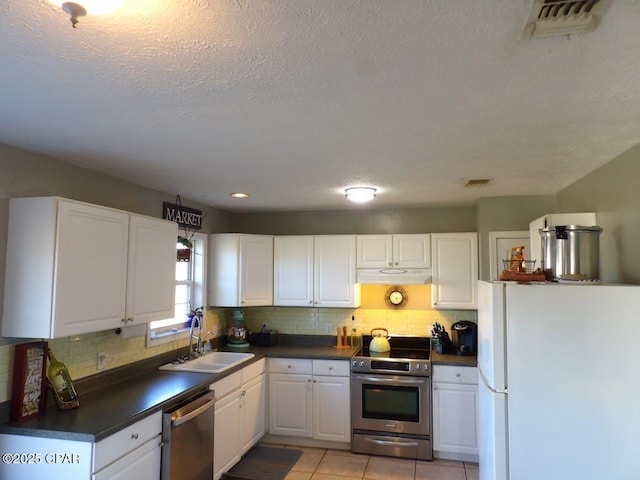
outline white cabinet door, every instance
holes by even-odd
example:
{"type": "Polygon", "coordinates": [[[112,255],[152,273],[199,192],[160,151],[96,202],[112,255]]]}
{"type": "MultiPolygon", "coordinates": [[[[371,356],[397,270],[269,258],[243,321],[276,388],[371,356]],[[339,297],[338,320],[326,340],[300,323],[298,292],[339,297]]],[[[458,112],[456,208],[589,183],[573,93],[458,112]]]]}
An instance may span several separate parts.
{"type": "Polygon", "coordinates": [[[477,232],[465,233],[432,234],[432,283],[431,292],[433,309],[477,309],[478,254],[477,232]]]}
{"type": "Polygon", "coordinates": [[[245,453],[262,438],[265,432],[266,398],[265,376],[262,374],[251,380],[242,386],[240,401],[240,415],[242,424],[241,445],[241,455],[245,453]]]}
{"type": "Polygon", "coordinates": [[[479,453],[478,432],[478,367],[433,365],[433,393],[432,397],[433,405],[433,447],[434,451],[444,454],[445,458],[449,454],[454,454],[451,458],[475,460],[479,453]],[[455,455],[466,455],[466,457],[455,457],[455,455]]]}
{"type": "Polygon", "coordinates": [[[209,238],[209,302],[211,306],[229,307],[250,306],[264,306],[273,304],[273,237],[265,235],[223,234],[212,234],[209,238]]]}
{"type": "Polygon", "coordinates": [[[56,254],[55,259],[53,330],[53,337],[60,337],[115,328],[123,325],[122,321],[126,316],[126,298],[128,231],[128,213],[64,200],[59,200],[58,205],[56,254]]]}
{"type": "Polygon", "coordinates": [[[271,305],[273,301],[273,236],[246,235],[240,235],[240,271],[241,269],[240,280],[241,289],[240,296],[240,306],[246,306],[271,305]]]}
{"type": "Polygon", "coordinates": [[[219,479],[219,477],[241,459],[241,440],[240,442],[241,431],[239,414],[240,410],[240,396],[238,390],[220,400],[216,400],[215,410],[214,433],[214,451],[213,455],[214,465],[214,479],[219,479]]]}
{"type": "Polygon", "coordinates": [[[176,223],[154,218],[138,215],[130,215],[129,232],[129,241],[126,313],[128,319],[134,323],[146,323],[157,320],[172,318],[175,314],[175,287],[176,245],[178,230],[176,223]]]}
{"type": "Polygon", "coordinates": [[[274,305],[289,306],[300,306],[304,307],[313,305],[313,282],[314,248],[313,236],[275,236],[274,241],[274,305]]]}
{"type": "Polygon", "coordinates": [[[430,234],[399,234],[397,235],[357,235],[357,268],[431,268],[431,241],[430,234]]]}
{"type": "Polygon", "coordinates": [[[356,235],[336,235],[334,236],[316,236],[314,240],[314,305],[322,307],[350,307],[354,308],[360,306],[360,296],[359,287],[356,283],[356,235]]]}
{"type": "Polygon", "coordinates": [[[55,197],[11,198],[8,229],[4,307],[2,335],[10,337],[41,338],[55,338],[121,327],[125,312],[126,279],[127,273],[128,213],[55,197]]]}
{"type": "Polygon", "coordinates": [[[433,449],[437,451],[466,454],[478,455],[477,409],[478,405],[478,386],[469,384],[433,383],[433,410],[434,414],[433,423],[433,449]]]}
{"type": "Polygon", "coordinates": [[[320,440],[350,442],[351,435],[350,416],[350,405],[349,378],[333,376],[313,376],[313,438],[320,440]]]}
{"type": "Polygon", "coordinates": [[[393,266],[393,240],[392,235],[357,235],[357,268],[388,268],[393,266]]]}
{"type": "Polygon", "coordinates": [[[394,267],[403,268],[431,268],[431,234],[402,234],[393,236],[394,267]]]}
{"type": "Polygon", "coordinates": [[[143,445],[110,465],[99,472],[92,475],[92,480],[105,480],[160,479],[161,456],[160,437],[147,441],[144,445],[143,445]]]}
{"type": "Polygon", "coordinates": [[[269,373],[269,433],[273,435],[284,435],[306,437],[312,437],[311,412],[312,406],[311,383],[311,375],[269,373]]]}

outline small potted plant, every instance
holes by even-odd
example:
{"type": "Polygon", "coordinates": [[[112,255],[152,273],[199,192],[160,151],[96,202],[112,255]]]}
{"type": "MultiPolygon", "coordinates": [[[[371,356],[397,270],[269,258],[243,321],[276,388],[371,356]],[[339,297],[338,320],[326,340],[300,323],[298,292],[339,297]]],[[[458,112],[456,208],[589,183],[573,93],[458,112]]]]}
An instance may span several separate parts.
{"type": "Polygon", "coordinates": [[[201,306],[194,309],[192,309],[187,313],[188,321],[188,326],[191,327],[194,317],[198,317],[198,321],[201,321],[203,314],[204,308],[205,307],[201,306]]]}
{"type": "Polygon", "coordinates": [[[191,257],[191,253],[193,246],[192,242],[187,238],[183,236],[178,236],[177,243],[183,246],[185,248],[177,248],[177,261],[189,262],[191,257]]]}

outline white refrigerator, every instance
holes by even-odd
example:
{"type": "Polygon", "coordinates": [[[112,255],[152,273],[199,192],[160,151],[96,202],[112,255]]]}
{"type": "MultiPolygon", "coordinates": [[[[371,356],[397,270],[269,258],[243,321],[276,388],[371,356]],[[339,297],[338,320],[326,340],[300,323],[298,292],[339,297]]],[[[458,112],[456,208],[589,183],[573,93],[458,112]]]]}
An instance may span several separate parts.
{"type": "Polygon", "coordinates": [[[480,480],[640,480],[640,349],[640,286],[577,284],[543,284],[525,285],[482,282],[478,282],[478,361],[480,373],[479,398],[479,420],[480,480]]]}

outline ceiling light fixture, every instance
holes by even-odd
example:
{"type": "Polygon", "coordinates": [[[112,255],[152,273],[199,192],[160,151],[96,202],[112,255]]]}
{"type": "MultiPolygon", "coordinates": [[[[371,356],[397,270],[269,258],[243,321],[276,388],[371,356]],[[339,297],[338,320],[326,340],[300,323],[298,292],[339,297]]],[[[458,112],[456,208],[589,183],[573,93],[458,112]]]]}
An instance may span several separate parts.
{"type": "Polygon", "coordinates": [[[115,11],[121,4],[123,0],[80,0],[77,2],[70,2],[59,0],[50,0],[50,2],[56,5],[69,15],[73,28],[76,28],[78,21],[78,17],[86,16],[87,14],[96,15],[109,14],[115,11]]]}
{"type": "Polygon", "coordinates": [[[235,192],[230,194],[230,196],[234,198],[240,198],[240,199],[249,197],[249,194],[240,192],[235,192]]]}
{"type": "Polygon", "coordinates": [[[376,188],[370,187],[353,187],[345,189],[345,197],[349,200],[353,202],[360,203],[364,203],[370,201],[374,199],[376,195],[376,188]]]}
{"type": "Polygon", "coordinates": [[[480,178],[476,179],[472,179],[468,180],[465,184],[466,187],[481,187],[486,185],[490,183],[490,179],[484,178],[480,178]]]}

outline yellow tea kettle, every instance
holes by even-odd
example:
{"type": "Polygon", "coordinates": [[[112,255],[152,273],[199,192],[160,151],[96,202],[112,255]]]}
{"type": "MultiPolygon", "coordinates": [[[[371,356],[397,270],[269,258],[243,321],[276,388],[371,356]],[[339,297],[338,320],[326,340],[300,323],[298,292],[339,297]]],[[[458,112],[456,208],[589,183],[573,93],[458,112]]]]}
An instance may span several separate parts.
{"type": "Polygon", "coordinates": [[[384,328],[375,328],[371,330],[372,339],[369,345],[369,350],[372,352],[388,352],[392,349],[388,340],[388,330],[384,328]],[[374,334],[375,331],[384,331],[384,334],[380,333],[374,334]]]}

